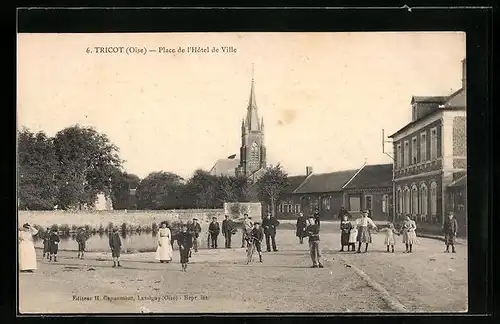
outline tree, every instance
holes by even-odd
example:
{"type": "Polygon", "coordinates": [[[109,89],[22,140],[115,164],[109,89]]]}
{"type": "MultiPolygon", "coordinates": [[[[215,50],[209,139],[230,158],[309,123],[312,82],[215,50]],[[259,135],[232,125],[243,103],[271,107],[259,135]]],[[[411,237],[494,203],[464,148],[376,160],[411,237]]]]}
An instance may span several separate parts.
{"type": "Polygon", "coordinates": [[[137,205],[138,209],[155,209],[153,210],[179,208],[181,205],[181,198],[183,186],[183,178],[173,173],[167,172],[154,172],[151,173],[139,183],[136,193],[137,197],[137,205]]]}
{"type": "Polygon", "coordinates": [[[200,169],[195,171],[192,177],[187,182],[183,195],[184,206],[190,208],[218,208],[222,207],[223,195],[218,177],[210,174],[209,172],[200,169]]]}
{"type": "Polygon", "coordinates": [[[111,196],[111,179],[116,170],[121,168],[121,161],[118,155],[118,149],[115,145],[111,143],[107,136],[98,132],[92,128],[76,125],[64,129],[56,134],[54,138],[54,146],[58,161],[58,168],[57,181],[59,189],[58,201],[61,208],[66,209],[76,208],[81,209],[84,205],[89,206],[94,206],[98,194],[102,192],[108,196],[111,196]]]}
{"type": "Polygon", "coordinates": [[[55,181],[55,177],[57,170],[57,159],[52,139],[42,132],[35,134],[25,128],[18,133],[18,187],[19,209],[42,210],[50,210],[54,208],[58,190],[55,181]]]}
{"type": "Polygon", "coordinates": [[[274,167],[268,167],[262,177],[258,179],[257,183],[259,199],[267,203],[270,203],[273,216],[275,215],[276,206],[284,190],[288,185],[288,176],[283,170],[280,164],[279,164],[274,167]]]}
{"type": "Polygon", "coordinates": [[[120,170],[116,170],[112,177],[112,192],[111,197],[113,204],[113,208],[118,210],[123,209],[134,209],[137,207],[132,204],[130,197],[130,189],[137,189],[140,182],[141,181],[139,177],[133,174],[127,173],[120,170]]]}
{"type": "Polygon", "coordinates": [[[221,195],[219,197],[222,202],[249,202],[249,183],[247,177],[218,176],[219,186],[221,191],[221,195]]]}

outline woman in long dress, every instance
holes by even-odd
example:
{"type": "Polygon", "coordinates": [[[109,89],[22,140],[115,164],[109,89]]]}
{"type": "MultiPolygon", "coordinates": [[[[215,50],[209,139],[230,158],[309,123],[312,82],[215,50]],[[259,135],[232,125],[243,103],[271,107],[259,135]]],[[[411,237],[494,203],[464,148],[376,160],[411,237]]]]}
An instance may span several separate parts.
{"type": "Polygon", "coordinates": [[[166,222],[162,222],[161,227],[159,230],[157,235],[158,239],[158,246],[156,255],[156,259],[163,263],[169,263],[172,259],[172,252],[171,235],[171,231],[167,226],[166,222]]]}
{"type": "Polygon", "coordinates": [[[33,236],[38,233],[37,229],[32,227],[27,223],[19,229],[18,238],[19,250],[18,248],[19,256],[19,268],[21,272],[33,272],[33,270],[37,269],[37,265],[35,249],[33,241],[33,236]]]}
{"type": "Polygon", "coordinates": [[[417,239],[415,229],[416,231],[416,225],[415,221],[411,220],[410,216],[408,215],[407,215],[403,223],[402,230],[403,243],[406,245],[406,249],[405,253],[412,253],[412,248],[413,244],[415,244],[417,239]]]}
{"type": "Polygon", "coordinates": [[[358,246],[357,253],[361,253],[361,244],[365,242],[365,247],[364,252],[367,252],[368,246],[371,242],[372,244],[372,239],[371,235],[370,228],[377,230],[377,228],[373,221],[368,217],[368,212],[364,211],[362,215],[362,217],[357,220],[358,234],[357,240],[358,244],[358,246]]]}

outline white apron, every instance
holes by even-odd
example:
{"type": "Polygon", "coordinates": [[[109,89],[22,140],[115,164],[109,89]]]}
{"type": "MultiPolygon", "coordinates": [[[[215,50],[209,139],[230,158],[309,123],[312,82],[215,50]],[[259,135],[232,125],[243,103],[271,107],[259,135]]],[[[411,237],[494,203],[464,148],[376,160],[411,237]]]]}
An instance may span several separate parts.
{"type": "Polygon", "coordinates": [[[19,255],[19,269],[23,271],[26,270],[33,270],[37,269],[36,254],[32,236],[38,232],[34,229],[31,231],[19,231],[19,247],[18,251],[19,255]]]}
{"type": "Polygon", "coordinates": [[[157,235],[158,239],[158,247],[156,253],[156,260],[167,261],[171,261],[172,259],[171,233],[169,228],[160,228],[157,235]]]}

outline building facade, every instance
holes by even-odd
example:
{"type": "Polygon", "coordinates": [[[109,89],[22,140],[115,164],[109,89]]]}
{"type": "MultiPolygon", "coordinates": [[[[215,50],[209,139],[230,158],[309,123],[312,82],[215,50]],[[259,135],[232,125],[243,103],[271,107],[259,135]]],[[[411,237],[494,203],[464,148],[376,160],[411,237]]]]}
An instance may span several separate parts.
{"type": "Polygon", "coordinates": [[[466,93],[465,59],[462,63],[463,72],[462,88],[448,96],[428,97],[413,97],[411,102],[412,116],[412,121],[389,137],[393,139],[394,158],[393,171],[393,198],[394,220],[402,219],[406,215],[410,215],[419,222],[442,224],[446,212],[448,208],[446,194],[446,189],[452,182],[466,174],[466,93]]]}
{"type": "Polygon", "coordinates": [[[393,164],[381,164],[379,165],[364,165],[349,182],[342,187],[344,206],[349,212],[353,216],[362,211],[369,211],[372,219],[379,221],[387,221],[392,220],[392,188],[393,164]]]}

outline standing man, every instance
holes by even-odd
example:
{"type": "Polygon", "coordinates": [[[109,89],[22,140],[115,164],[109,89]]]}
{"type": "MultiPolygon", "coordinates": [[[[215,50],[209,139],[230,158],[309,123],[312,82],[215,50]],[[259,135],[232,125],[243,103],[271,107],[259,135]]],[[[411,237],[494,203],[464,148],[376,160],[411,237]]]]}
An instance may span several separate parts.
{"type": "Polygon", "coordinates": [[[338,213],[338,218],[341,222],[344,219],[343,216],[348,214],[347,211],[344,206],[341,206],[341,207],[338,213]]]}
{"type": "Polygon", "coordinates": [[[218,236],[220,233],[220,228],[216,217],[214,217],[213,216],[212,221],[209,226],[209,233],[210,243],[211,243],[210,247],[213,248],[217,249],[217,242],[218,236]]]}
{"type": "Polygon", "coordinates": [[[452,249],[452,253],[456,253],[455,246],[454,247],[458,228],[458,224],[456,218],[454,218],[454,214],[452,212],[448,212],[448,217],[445,221],[443,227],[443,232],[445,237],[445,241],[446,247],[445,253],[449,253],[449,246],[451,245],[452,249]]]}
{"type": "Polygon", "coordinates": [[[198,222],[198,220],[197,218],[193,218],[193,222],[191,226],[193,241],[193,248],[195,253],[199,252],[198,251],[198,242],[199,234],[201,231],[201,226],[198,222]]]}
{"type": "Polygon", "coordinates": [[[58,231],[55,229],[54,228],[51,232],[49,239],[49,248],[50,256],[49,261],[52,261],[53,258],[54,262],[57,262],[57,258],[58,248],[60,241],[59,234],[58,236],[58,231]]]}
{"type": "Polygon", "coordinates": [[[178,236],[177,242],[179,246],[180,258],[181,267],[181,271],[186,272],[187,266],[188,261],[189,263],[189,252],[191,248],[193,242],[193,238],[191,234],[188,230],[188,226],[184,223],[181,228],[181,230],[178,236]]]}
{"type": "Polygon", "coordinates": [[[321,258],[319,250],[319,244],[320,240],[319,235],[319,224],[315,223],[315,219],[312,215],[309,219],[309,224],[306,229],[307,234],[309,238],[308,240],[309,242],[310,255],[313,263],[312,268],[322,268],[325,267],[321,264],[320,259],[321,258]]]}
{"type": "Polygon", "coordinates": [[[234,224],[227,214],[226,216],[225,214],[225,219],[222,223],[222,234],[224,235],[225,239],[225,248],[231,248],[231,238],[234,233],[235,228],[234,224]]]}
{"type": "Polygon", "coordinates": [[[314,219],[314,223],[318,225],[318,228],[320,228],[320,216],[319,209],[317,208],[315,208],[313,215],[314,219]]]}
{"type": "Polygon", "coordinates": [[[267,252],[271,251],[270,239],[272,242],[272,247],[274,252],[278,252],[276,245],[275,237],[276,235],[276,228],[279,224],[279,222],[275,217],[271,217],[271,213],[268,213],[265,219],[263,220],[262,225],[266,239],[267,252]]]}
{"type": "Polygon", "coordinates": [[[85,228],[81,227],[81,229],[80,227],[76,236],[76,240],[78,244],[78,258],[79,258],[83,259],[86,245],[86,241],[88,240],[89,236],[85,228]]]}
{"type": "Polygon", "coordinates": [[[109,235],[109,245],[112,253],[113,263],[113,268],[118,267],[116,266],[121,267],[119,259],[121,250],[122,243],[118,231],[118,227],[114,226],[112,234],[109,235]]]}
{"type": "Polygon", "coordinates": [[[296,229],[296,235],[299,239],[299,243],[302,244],[303,244],[303,239],[306,235],[306,234],[305,230],[307,226],[307,221],[302,212],[300,212],[297,220],[296,229]]]}
{"type": "Polygon", "coordinates": [[[245,212],[244,217],[242,232],[242,246],[240,247],[244,248],[247,242],[247,238],[250,233],[253,229],[253,223],[250,217],[245,212]]]}

